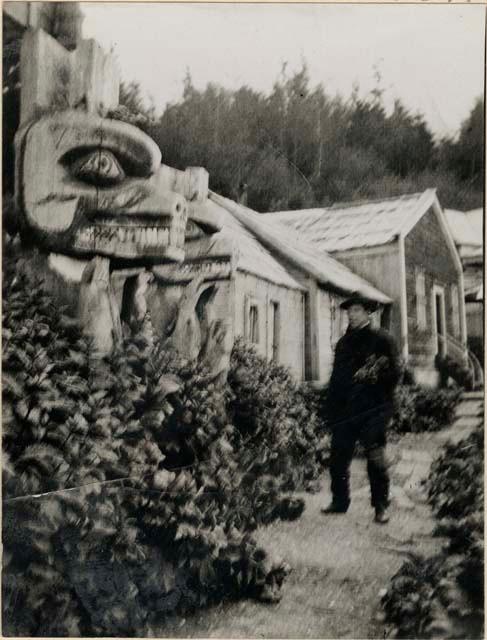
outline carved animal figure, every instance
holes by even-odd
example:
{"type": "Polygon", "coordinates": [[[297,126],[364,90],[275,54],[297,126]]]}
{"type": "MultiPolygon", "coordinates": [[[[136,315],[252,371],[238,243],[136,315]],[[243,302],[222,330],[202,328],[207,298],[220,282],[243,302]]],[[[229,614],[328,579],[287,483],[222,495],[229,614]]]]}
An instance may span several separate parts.
{"type": "Polygon", "coordinates": [[[80,320],[86,334],[93,339],[95,355],[103,355],[110,352],[115,344],[121,340],[122,334],[119,311],[110,283],[109,264],[108,259],[97,256],[90,261],[84,270],[82,276],[79,299],[79,314],[80,320]]]}

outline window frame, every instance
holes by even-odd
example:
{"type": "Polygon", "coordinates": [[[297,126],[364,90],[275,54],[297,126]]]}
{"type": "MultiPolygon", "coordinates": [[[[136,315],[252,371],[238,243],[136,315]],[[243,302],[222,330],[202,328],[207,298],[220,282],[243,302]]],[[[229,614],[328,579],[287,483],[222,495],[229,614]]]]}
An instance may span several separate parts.
{"type": "Polygon", "coordinates": [[[427,306],[426,283],[426,274],[424,269],[416,268],[415,271],[415,290],[416,312],[416,320],[418,329],[422,331],[427,330],[427,306]]]}
{"type": "Polygon", "coordinates": [[[459,289],[458,285],[455,283],[451,285],[450,293],[450,297],[452,313],[452,326],[453,334],[455,338],[459,338],[461,334],[460,315],[460,310],[459,289]]]}

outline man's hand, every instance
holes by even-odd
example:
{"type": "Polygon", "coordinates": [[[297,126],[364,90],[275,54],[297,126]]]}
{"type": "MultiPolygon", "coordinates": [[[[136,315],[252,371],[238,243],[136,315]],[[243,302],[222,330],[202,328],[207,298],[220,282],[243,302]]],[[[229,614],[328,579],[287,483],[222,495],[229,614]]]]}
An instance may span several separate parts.
{"type": "Polygon", "coordinates": [[[354,382],[360,383],[377,384],[381,376],[389,367],[389,361],[387,357],[383,356],[377,358],[373,354],[367,358],[365,365],[356,371],[354,375],[354,382]]]}

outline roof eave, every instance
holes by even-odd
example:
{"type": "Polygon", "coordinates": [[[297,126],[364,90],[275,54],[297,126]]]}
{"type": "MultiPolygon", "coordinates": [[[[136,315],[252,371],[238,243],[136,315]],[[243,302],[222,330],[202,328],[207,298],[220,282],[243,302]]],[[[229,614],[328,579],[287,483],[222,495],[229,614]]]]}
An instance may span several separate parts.
{"type": "MultiPolygon", "coordinates": [[[[345,288],[328,279],[312,264],[304,258],[290,245],[280,239],[264,228],[262,224],[258,224],[240,211],[241,206],[209,190],[209,196],[213,201],[226,209],[242,224],[259,239],[262,244],[279,255],[299,269],[305,272],[327,288],[341,295],[346,296],[357,290],[366,297],[382,304],[391,304],[392,300],[358,275],[351,271],[350,272],[360,284],[360,289],[351,287],[345,288]]],[[[347,269],[344,265],[336,261],[342,268],[347,269]]],[[[249,208],[249,214],[253,212],[249,208]]],[[[336,260],[330,256],[329,259],[336,260]]]]}

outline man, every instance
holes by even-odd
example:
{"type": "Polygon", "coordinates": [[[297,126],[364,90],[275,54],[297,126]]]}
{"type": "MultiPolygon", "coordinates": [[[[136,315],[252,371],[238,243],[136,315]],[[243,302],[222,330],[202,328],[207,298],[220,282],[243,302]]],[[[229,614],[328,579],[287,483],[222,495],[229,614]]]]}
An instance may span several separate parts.
{"type": "Polygon", "coordinates": [[[393,412],[393,393],[400,376],[399,360],[393,340],[386,332],[371,328],[370,314],[375,308],[373,303],[358,294],[354,294],[340,306],[348,311],[349,325],[345,335],[337,342],[334,365],[327,394],[328,416],[332,429],[331,455],[330,466],[332,502],[323,512],[328,514],[345,513],[350,505],[349,472],[357,439],[363,443],[367,458],[367,468],[371,492],[371,503],[375,510],[375,521],[382,524],[388,522],[389,490],[389,478],[385,456],[386,428],[393,412]]]}

